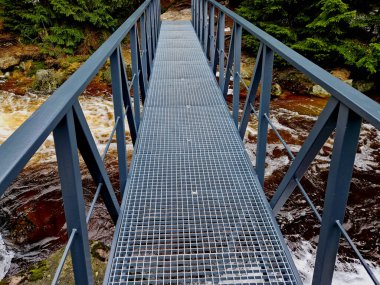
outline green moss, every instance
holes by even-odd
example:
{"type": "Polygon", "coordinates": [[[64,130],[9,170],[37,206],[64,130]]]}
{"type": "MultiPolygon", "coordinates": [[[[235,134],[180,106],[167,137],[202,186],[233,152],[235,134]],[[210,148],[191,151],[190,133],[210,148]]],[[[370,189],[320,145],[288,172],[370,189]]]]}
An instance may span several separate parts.
{"type": "Polygon", "coordinates": [[[32,282],[43,279],[44,276],[47,271],[48,273],[48,262],[45,260],[38,262],[29,272],[30,275],[28,279],[31,283],[32,282]]]}
{"type": "Polygon", "coordinates": [[[35,75],[37,71],[42,69],[46,69],[47,67],[44,62],[40,61],[33,61],[31,68],[29,69],[26,75],[30,77],[35,75]]]}
{"type": "MultiPolygon", "coordinates": [[[[64,250],[64,248],[59,249],[44,260],[39,262],[35,265],[34,265],[26,271],[17,275],[23,279],[22,285],[43,285],[50,284],[54,276],[64,250]]],[[[104,275],[107,264],[107,260],[105,258],[109,253],[109,247],[100,242],[95,241],[90,244],[92,268],[95,285],[99,284],[103,284],[104,275]]],[[[71,256],[69,255],[62,270],[59,280],[60,284],[74,284],[74,279],[71,256]]],[[[0,285],[5,284],[9,284],[10,279],[0,281],[0,285]]]]}

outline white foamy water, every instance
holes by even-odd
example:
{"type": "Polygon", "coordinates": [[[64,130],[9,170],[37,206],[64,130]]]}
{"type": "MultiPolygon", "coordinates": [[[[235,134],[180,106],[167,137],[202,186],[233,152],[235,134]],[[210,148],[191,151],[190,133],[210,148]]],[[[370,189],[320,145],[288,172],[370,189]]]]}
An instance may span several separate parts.
{"type": "MultiPolygon", "coordinates": [[[[345,262],[337,261],[332,284],[335,285],[358,285],[373,284],[373,283],[368,274],[358,260],[351,259],[349,262],[345,262]]],[[[291,253],[296,266],[299,271],[305,285],[312,284],[312,280],[316,253],[316,247],[309,242],[304,240],[298,241],[296,246],[292,249],[291,253]]],[[[380,277],[380,267],[376,267],[373,263],[367,261],[376,277],[380,277]]]]}
{"type": "MultiPolygon", "coordinates": [[[[24,96],[19,96],[8,92],[0,91],[0,145],[42,104],[43,104],[49,96],[29,94],[24,96]]],[[[104,151],[106,144],[114,126],[113,106],[112,97],[109,95],[101,96],[80,96],[79,100],[86,118],[88,124],[92,132],[93,137],[96,143],[100,154],[104,151]]],[[[50,134],[46,140],[28,164],[52,162],[56,160],[53,136],[50,134]]],[[[0,280],[5,276],[9,269],[14,253],[6,249],[0,233],[0,280]]],[[[114,143],[110,145],[110,150],[117,148],[114,143]]],[[[127,149],[132,149],[131,142],[128,142],[127,149]]],[[[129,133],[128,126],[126,123],[126,132],[129,133]]]]}
{"type": "Polygon", "coordinates": [[[10,268],[11,264],[11,262],[14,256],[14,252],[7,250],[7,249],[0,233],[0,280],[2,280],[3,279],[10,268]]]}
{"type": "MultiPolygon", "coordinates": [[[[0,91],[0,144],[4,142],[40,105],[45,102],[48,96],[37,95],[31,94],[20,96],[11,93],[0,91]]],[[[102,154],[107,143],[110,134],[114,126],[113,104],[111,95],[105,95],[103,96],[80,96],[79,100],[86,118],[88,124],[92,132],[93,137],[98,147],[99,152],[102,154]]],[[[56,160],[55,153],[53,136],[51,134],[46,140],[32,159],[30,163],[41,162],[50,162],[56,160]]],[[[126,129],[127,139],[129,132],[128,125],[126,123],[126,129]]],[[[115,144],[111,144],[110,149],[115,149],[115,144]]],[[[128,145],[132,142],[127,141],[128,145]]]]}

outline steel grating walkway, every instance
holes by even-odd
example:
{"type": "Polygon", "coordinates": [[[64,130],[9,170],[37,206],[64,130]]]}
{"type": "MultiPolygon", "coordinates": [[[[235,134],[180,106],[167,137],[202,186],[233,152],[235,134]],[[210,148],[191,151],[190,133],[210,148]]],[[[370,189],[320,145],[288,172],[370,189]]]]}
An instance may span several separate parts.
{"type": "Polygon", "coordinates": [[[122,206],[123,212],[117,227],[105,284],[297,284],[300,280],[295,268],[243,146],[221,93],[190,22],[176,22],[162,22],[162,24],[151,82],[144,108],[144,113],[126,192],[122,206]]]}

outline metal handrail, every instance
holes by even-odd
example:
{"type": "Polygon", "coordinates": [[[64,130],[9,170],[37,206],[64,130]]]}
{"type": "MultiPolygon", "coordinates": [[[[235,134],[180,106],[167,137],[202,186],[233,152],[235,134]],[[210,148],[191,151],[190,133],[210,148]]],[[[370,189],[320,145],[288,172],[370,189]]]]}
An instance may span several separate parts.
{"type": "Polygon", "coordinates": [[[366,120],[380,130],[380,112],[378,107],[374,105],[372,100],[356,89],[333,76],[328,72],[287,46],[272,36],[262,30],[242,17],[232,11],[214,0],[206,0],[211,4],[228,16],[232,18],[234,22],[242,26],[245,30],[267,46],[269,47],[281,57],[297,69],[321,86],[349,108],[366,120]]]}
{"type": "Polygon", "coordinates": [[[6,189],[58,124],[88,85],[114,51],[118,48],[123,40],[153,0],[146,0],[110,37],[107,41],[103,43],[99,49],[65,82],[51,95],[41,107],[34,112],[0,147],[0,195],[2,195],[6,189]]]}
{"type": "Polygon", "coordinates": [[[349,85],[336,78],[326,71],[243,18],[214,0],[192,0],[192,23],[211,65],[212,70],[215,74],[219,67],[219,80],[222,94],[226,97],[231,75],[233,79],[232,117],[238,125],[240,93],[240,81],[248,92],[242,118],[238,128],[240,136],[244,138],[249,119],[253,113],[258,120],[258,135],[255,168],[260,182],[264,187],[264,177],[268,126],[270,126],[291,158],[291,165],[270,202],[275,214],[279,211],[297,185],[322,227],[317,251],[316,264],[313,279],[313,284],[326,284],[331,283],[340,235],[346,239],[375,284],[379,282],[341,224],[344,216],[358,140],[362,120],[365,120],[380,130],[380,105],[349,85]],[[269,113],[273,67],[273,59],[275,53],[329,92],[332,96],[297,155],[295,157],[286,142],[270,119],[269,113]],[[308,167],[324,143],[336,128],[336,132],[333,153],[325,200],[324,215],[321,216],[300,182],[308,167]],[[261,42],[250,85],[248,87],[240,73],[242,28],[261,42]],[[233,21],[233,29],[230,42],[229,53],[219,54],[219,51],[225,47],[225,16],[229,16],[233,21]],[[260,82],[261,90],[259,113],[253,106],[260,82]],[[215,9],[218,10],[216,38],[214,42],[215,9]]]}
{"type": "Polygon", "coordinates": [[[123,196],[128,174],[125,135],[125,119],[127,119],[133,144],[136,139],[140,115],[140,96],[144,104],[147,85],[152,68],[160,26],[160,7],[159,0],[146,0],[74,74],[45,101],[0,147],[0,196],[4,193],[9,185],[17,176],[47,138],[49,134],[53,132],[68,234],[69,239],[51,284],[57,283],[70,250],[73,264],[75,284],[92,284],[93,280],[87,227],[97,201],[100,195],[115,225],[119,216],[120,207],[111,183],[104,166],[104,161],[115,134],[118,152],[118,159],[120,191],[123,196]],[[104,153],[100,155],[79,102],[78,98],[109,58],[111,65],[112,93],[115,123],[105,148],[104,153]],[[79,163],[78,148],[97,187],[88,212],[85,214],[85,207],[79,163]],[[130,33],[130,43],[132,63],[132,78],[129,82],[121,49],[122,40],[130,33]],[[132,106],[129,90],[133,87],[134,102],[132,106]],[[138,35],[138,24],[142,35],[138,35]]]}

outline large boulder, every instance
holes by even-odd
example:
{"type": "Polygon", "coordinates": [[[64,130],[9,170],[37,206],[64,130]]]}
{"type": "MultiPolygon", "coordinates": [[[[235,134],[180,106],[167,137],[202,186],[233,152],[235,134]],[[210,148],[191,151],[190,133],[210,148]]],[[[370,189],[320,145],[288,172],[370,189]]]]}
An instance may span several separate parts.
{"type": "Polygon", "coordinates": [[[274,75],[274,81],[278,83],[284,89],[292,92],[298,95],[308,95],[310,92],[314,84],[307,76],[300,72],[294,69],[287,69],[279,71],[274,75]]]}
{"type": "MultiPolygon", "coordinates": [[[[331,94],[324,89],[324,88],[319,85],[314,85],[311,90],[310,94],[314,96],[323,98],[327,98],[331,97],[331,94]]],[[[336,76],[337,78],[341,80],[345,83],[351,86],[353,85],[353,80],[351,79],[347,79],[336,76]]],[[[335,76],[335,74],[333,73],[331,74],[335,76]]]]}
{"type": "Polygon", "coordinates": [[[56,89],[58,84],[56,77],[55,71],[52,69],[41,69],[36,72],[35,79],[33,86],[33,89],[44,93],[50,93],[56,89]]]}
{"type": "Polygon", "coordinates": [[[13,56],[3,56],[5,57],[0,57],[0,70],[6,70],[13,67],[18,65],[20,63],[20,59],[13,56]]]}

